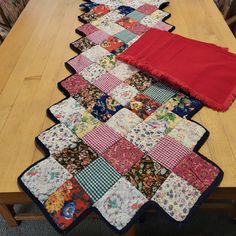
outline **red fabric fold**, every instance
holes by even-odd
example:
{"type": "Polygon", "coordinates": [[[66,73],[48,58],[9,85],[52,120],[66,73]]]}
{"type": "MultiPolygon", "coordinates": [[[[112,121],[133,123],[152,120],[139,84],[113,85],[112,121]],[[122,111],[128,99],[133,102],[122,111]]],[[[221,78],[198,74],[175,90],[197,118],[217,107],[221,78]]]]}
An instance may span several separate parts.
{"type": "Polygon", "coordinates": [[[227,49],[219,47],[213,44],[205,43],[183,37],[179,35],[155,29],[150,29],[138,40],[133,44],[124,52],[116,57],[118,59],[135,66],[147,72],[155,77],[163,78],[165,80],[185,90],[211,108],[220,111],[224,111],[228,109],[236,96],[236,55],[227,51],[227,49]]]}

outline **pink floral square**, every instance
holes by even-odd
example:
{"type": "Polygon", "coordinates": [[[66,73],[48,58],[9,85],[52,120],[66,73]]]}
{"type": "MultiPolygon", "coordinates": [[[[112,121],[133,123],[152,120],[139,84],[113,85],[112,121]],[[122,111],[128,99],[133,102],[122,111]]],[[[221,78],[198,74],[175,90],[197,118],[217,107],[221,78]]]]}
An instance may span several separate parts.
{"type": "Polygon", "coordinates": [[[124,174],[129,171],[130,168],[137,162],[141,159],[144,154],[143,152],[127,140],[124,137],[112,146],[105,152],[104,152],[103,156],[119,173],[124,174]]]}
{"type": "Polygon", "coordinates": [[[219,169],[217,167],[206,161],[198,155],[196,153],[192,152],[192,153],[182,159],[182,160],[173,170],[173,172],[184,179],[196,188],[201,192],[203,192],[212,184],[219,173],[219,169]]]}
{"type": "Polygon", "coordinates": [[[89,84],[83,77],[77,74],[75,74],[71,76],[62,81],[60,84],[64,89],[68,91],[71,96],[73,96],[78,93],[78,92],[82,90],[87,89],[87,88],[89,84]]]}
{"type": "Polygon", "coordinates": [[[81,31],[82,32],[86,35],[89,35],[93,33],[98,30],[95,26],[89,23],[87,24],[85,24],[77,28],[77,31],[81,31]]]}
{"type": "Polygon", "coordinates": [[[138,11],[142,13],[147,15],[151,14],[158,9],[158,8],[152,5],[148,4],[145,4],[136,9],[138,11]]]}

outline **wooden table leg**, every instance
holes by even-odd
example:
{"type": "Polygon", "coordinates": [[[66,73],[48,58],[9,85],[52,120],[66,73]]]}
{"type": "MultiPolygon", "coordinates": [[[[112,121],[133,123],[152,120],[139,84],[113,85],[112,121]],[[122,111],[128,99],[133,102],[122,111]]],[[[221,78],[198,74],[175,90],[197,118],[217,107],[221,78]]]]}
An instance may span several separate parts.
{"type": "Polygon", "coordinates": [[[14,205],[8,205],[0,204],[0,213],[9,226],[14,227],[18,226],[18,222],[16,221],[14,217],[15,217],[15,212],[13,206],[14,205]]]}

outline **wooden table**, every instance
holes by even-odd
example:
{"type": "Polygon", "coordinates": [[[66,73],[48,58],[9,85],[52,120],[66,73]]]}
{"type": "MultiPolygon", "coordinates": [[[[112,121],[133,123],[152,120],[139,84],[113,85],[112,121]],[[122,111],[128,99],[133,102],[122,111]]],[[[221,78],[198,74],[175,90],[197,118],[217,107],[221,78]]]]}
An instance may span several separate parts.
{"type": "MultiPolygon", "coordinates": [[[[11,207],[17,203],[26,204],[32,201],[18,188],[16,180],[20,173],[31,164],[44,156],[35,146],[34,137],[54,123],[46,117],[46,109],[51,105],[59,101],[63,96],[56,87],[57,82],[64,79],[69,73],[64,66],[64,62],[76,55],[69,47],[69,43],[75,40],[79,37],[73,30],[81,24],[77,20],[77,16],[81,13],[79,9],[80,0],[31,0],[10,33],[0,48],[0,89],[1,93],[0,104],[0,204],[0,212],[10,226],[16,226],[19,220],[42,218],[26,214],[16,215],[11,207]]],[[[236,200],[236,102],[226,113],[218,113],[205,107],[193,118],[204,125],[211,132],[207,143],[202,147],[201,152],[220,166],[224,170],[225,175],[220,187],[211,195],[210,199],[223,199],[236,200]]],[[[225,47],[229,47],[231,51],[236,52],[236,41],[220,13],[212,1],[206,0],[171,0],[170,6],[165,10],[172,13],[172,17],[167,21],[177,26],[175,32],[191,38],[214,43],[225,47]]],[[[230,210],[236,206],[232,204],[226,209],[230,210]]],[[[236,207],[233,212],[236,213],[236,207]]]]}

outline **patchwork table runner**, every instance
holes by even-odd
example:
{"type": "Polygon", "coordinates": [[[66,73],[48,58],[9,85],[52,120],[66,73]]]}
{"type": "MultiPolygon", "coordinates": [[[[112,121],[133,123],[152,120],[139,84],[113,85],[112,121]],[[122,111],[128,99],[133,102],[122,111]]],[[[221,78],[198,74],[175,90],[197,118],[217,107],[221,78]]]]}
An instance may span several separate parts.
{"type": "Polygon", "coordinates": [[[163,21],[171,15],[161,10],[168,2],[164,0],[96,0],[81,5],[86,12],[78,18],[85,23],[75,31],[84,36],[71,44],[71,48],[81,54],[66,62],[66,67],[74,73],[57,85],[68,96],[48,109],[48,114],[57,124],[40,134],[36,139],[36,143],[45,151],[46,157],[29,167],[18,179],[19,186],[32,198],[55,229],[61,232],[67,232],[92,211],[96,211],[115,232],[122,233],[126,231],[140,214],[147,208],[153,206],[157,208],[159,212],[176,223],[185,222],[190,217],[192,213],[220,182],[224,174],[220,168],[198,152],[209,133],[203,126],[189,119],[202,107],[201,102],[177,89],[150,76],[125,63],[116,60],[116,56],[126,49],[142,35],[150,27],[171,31],[174,27],[163,21]]]}

